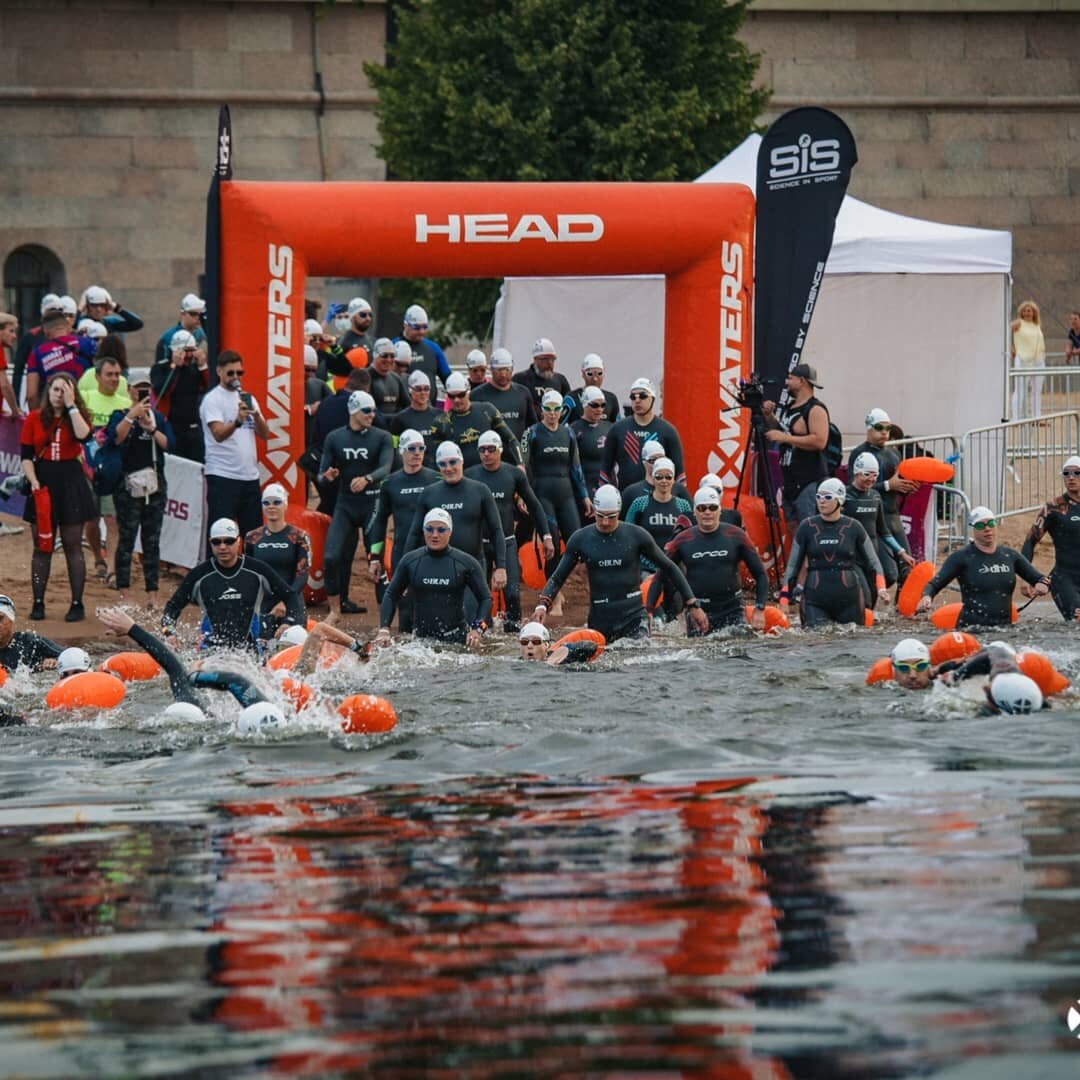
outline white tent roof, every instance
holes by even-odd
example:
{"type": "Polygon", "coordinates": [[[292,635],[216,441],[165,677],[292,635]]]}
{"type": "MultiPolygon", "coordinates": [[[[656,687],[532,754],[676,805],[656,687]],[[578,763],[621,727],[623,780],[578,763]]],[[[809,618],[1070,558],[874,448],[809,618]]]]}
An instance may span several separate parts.
{"type": "MultiPolygon", "coordinates": [[[[941,224],[896,214],[873,206],[847,195],[844,200],[837,219],[833,243],[825,271],[830,274],[887,273],[1009,273],[1011,269],[1011,236],[1009,232],[941,224]]],[[[755,191],[758,148],[762,137],[755,132],[725,158],[697,178],[697,182],[741,183],[755,191]]]]}

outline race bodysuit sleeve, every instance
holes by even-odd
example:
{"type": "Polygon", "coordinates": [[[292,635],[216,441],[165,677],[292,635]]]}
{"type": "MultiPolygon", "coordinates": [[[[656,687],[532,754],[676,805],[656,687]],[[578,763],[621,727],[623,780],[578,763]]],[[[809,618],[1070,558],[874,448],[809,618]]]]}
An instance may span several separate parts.
{"type": "Polygon", "coordinates": [[[496,569],[506,569],[506,545],[500,515],[492,493],[485,485],[481,485],[482,491],[481,496],[486,535],[491,539],[494,549],[493,553],[496,569]]]}
{"type": "Polygon", "coordinates": [[[787,567],[785,572],[784,583],[784,588],[789,589],[797,580],[799,572],[806,555],[806,547],[809,535],[809,522],[805,520],[799,524],[794,537],[787,567]]]}
{"type": "Polygon", "coordinates": [[[410,551],[399,563],[390,581],[385,590],[380,606],[379,620],[382,627],[389,627],[394,617],[401,595],[408,587],[411,582],[413,568],[422,553],[418,551],[410,551]]]}
{"type": "Polygon", "coordinates": [[[166,604],[163,611],[161,621],[162,628],[167,632],[172,630],[186,606],[192,602],[195,587],[199,581],[211,571],[212,565],[210,561],[206,561],[189,571],[166,604]]]}
{"type": "Polygon", "coordinates": [[[464,552],[457,552],[466,567],[466,585],[477,600],[478,610],[474,628],[486,627],[490,623],[492,599],[487,583],[484,570],[476,559],[464,552]]]}
{"type": "Polygon", "coordinates": [[[579,538],[585,530],[580,530],[567,541],[563,554],[550,578],[545,584],[538,597],[539,604],[545,607],[550,607],[574,567],[580,559],[580,545],[579,538]]]}
{"type": "Polygon", "coordinates": [[[661,571],[666,580],[673,584],[685,601],[693,599],[693,593],[684,575],[677,565],[659,548],[652,536],[643,529],[638,527],[641,534],[641,544],[640,553],[661,571]]]}
{"type": "Polygon", "coordinates": [[[1043,506],[1027,534],[1021,549],[1021,556],[1030,561],[1033,557],[1035,549],[1047,531],[1048,523],[1053,514],[1057,512],[1057,504],[1051,501],[1043,506]]]}
{"type": "Polygon", "coordinates": [[[581,464],[577,437],[573,430],[568,427],[570,452],[569,473],[576,498],[583,503],[588,497],[588,493],[581,464]]]}
{"type": "Polygon", "coordinates": [[[865,530],[859,522],[852,520],[852,526],[855,530],[856,556],[867,571],[868,577],[875,582],[875,587],[879,589],[885,587],[885,581],[881,564],[874,546],[865,530]]]}
{"type": "Polygon", "coordinates": [[[518,445],[513,434],[502,415],[496,407],[492,405],[491,429],[497,433],[502,441],[505,454],[514,465],[520,464],[522,459],[518,445]]]}
{"type": "Polygon", "coordinates": [[[741,534],[739,554],[739,558],[754,577],[756,585],[755,603],[758,608],[763,608],[767,602],[769,589],[768,575],[764,565],[756,549],[745,532],[739,529],[741,534]]]}
{"type": "Polygon", "coordinates": [[[945,561],[939,570],[926,585],[922,595],[932,598],[961,574],[969,558],[968,546],[952,553],[945,561]]]}
{"type": "Polygon", "coordinates": [[[197,695],[193,692],[187,672],[176,653],[158,638],[136,623],[128,631],[128,636],[155,660],[162,668],[168,677],[172,694],[175,701],[200,705],[197,695]]]}
{"type": "Polygon", "coordinates": [[[372,555],[381,555],[386,537],[387,527],[390,515],[390,499],[387,487],[383,484],[379,489],[375,506],[365,531],[365,546],[372,555]]]}
{"type": "Polygon", "coordinates": [[[514,472],[515,480],[515,495],[519,496],[525,504],[530,517],[538,534],[542,537],[550,534],[550,527],[543,508],[530,483],[525,474],[519,469],[514,472]]]}

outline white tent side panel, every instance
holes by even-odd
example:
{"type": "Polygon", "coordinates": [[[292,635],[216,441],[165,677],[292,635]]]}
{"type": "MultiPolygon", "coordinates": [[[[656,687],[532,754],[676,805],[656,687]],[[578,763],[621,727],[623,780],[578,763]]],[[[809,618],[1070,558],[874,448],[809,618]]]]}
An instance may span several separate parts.
{"type": "Polygon", "coordinates": [[[908,434],[956,433],[999,422],[1003,416],[1006,362],[1002,328],[1007,317],[1008,279],[1002,274],[856,274],[825,277],[803,354],[804,360],[816,366],[824,388],[819,394],[829,407],[832,418],[847,436],[864,433],[864,415],[871,407],[882,407],[908,434]]]}

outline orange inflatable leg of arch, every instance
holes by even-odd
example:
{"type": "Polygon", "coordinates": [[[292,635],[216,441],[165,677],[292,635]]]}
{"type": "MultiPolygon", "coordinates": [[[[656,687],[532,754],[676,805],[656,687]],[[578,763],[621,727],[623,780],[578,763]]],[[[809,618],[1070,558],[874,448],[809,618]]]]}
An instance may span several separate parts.
{"type": "Polygon", "coordinates": [[[286,508],[285,518],[288,523],[304,530],[310,539],[311,553],[308,582],[304,590],[304,599],[307,604],[317,605],[326,601],[324,569],[324,558],[326,538],[330,520],[330,516],[293,503],[286,508]]]}

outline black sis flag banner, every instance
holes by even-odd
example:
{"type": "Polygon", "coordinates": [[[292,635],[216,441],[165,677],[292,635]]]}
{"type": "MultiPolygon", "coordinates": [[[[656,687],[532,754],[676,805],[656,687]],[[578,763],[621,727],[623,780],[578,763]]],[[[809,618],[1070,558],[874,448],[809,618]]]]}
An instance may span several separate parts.
{"type": "Polygon", "coordinates": [[[799,364],[833,239],[835,221],[846,192],[851,170],[858,160],[853,135],[841,118],[823,108],[807,107],[789,111],[775,121],[763,138],[758,151],[756,186],[755,303],[754,325],[755,369],[769,388],[780,389],[787,373],[799,364]]]}

